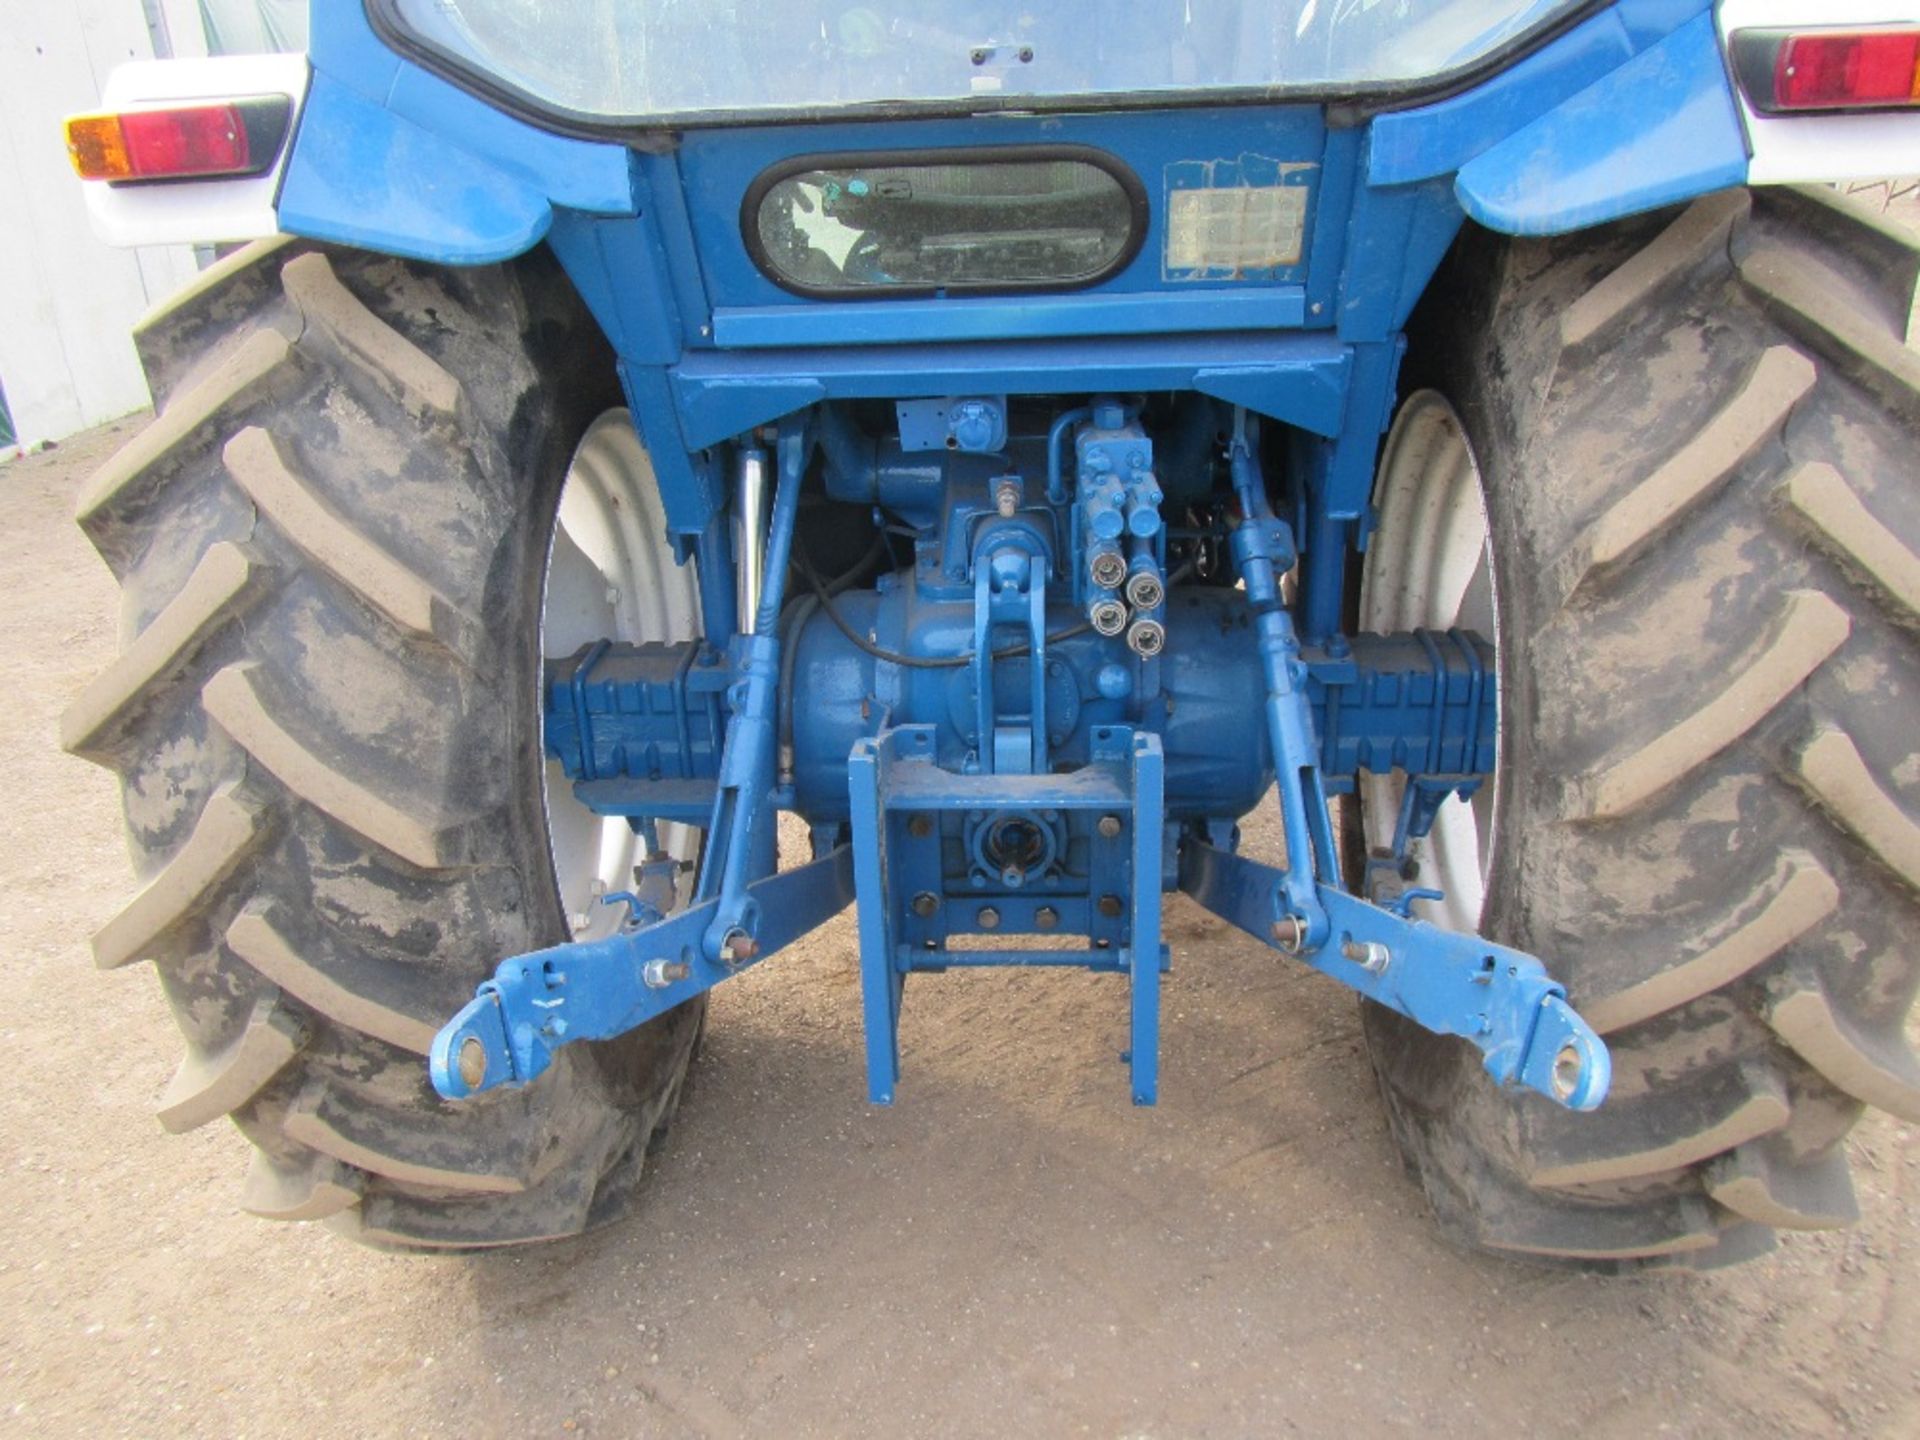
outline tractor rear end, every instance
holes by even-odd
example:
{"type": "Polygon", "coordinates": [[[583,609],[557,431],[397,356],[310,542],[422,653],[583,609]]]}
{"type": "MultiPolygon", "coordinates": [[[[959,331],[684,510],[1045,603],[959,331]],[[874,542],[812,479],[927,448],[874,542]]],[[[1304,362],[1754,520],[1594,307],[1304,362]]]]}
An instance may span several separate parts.
{"type": "Polygon", "coordinates": [[[126,588],[127,651],[69,712],[68,746],[120,770],[143,890],[95,942],[101,964],[156,963],[188,1041],[160,1115],[175,1130],[231,1115],[258,1147],[243,1204],[403,1247],[496,1245],[572,1233],[618,1215],[680,1099],[711,991],[854,906],[870,1100],[912,1103],[901,1005],[954,966],[1075,966],[1113,975],[1133,1104],[1155,1103],[1168,961],[1161,914],[1175,892],[1358,993],[1395,1131],[1449,1234],[1503,1250],[1596,1264],[1725,1263],[1765,1249],[1775,1229],[1852,1219],[1843,1136],[1864,1103],[1920,1119],[1920,1072],[1901,1035],[1920,973],[1899,938],[1920,884],[1913,694],[1920,510],[1908,459],[1920,369],[1905,343],[1920,246],[1821,190],[1764,186],[1920,168],[1920,32],[1873,16],[1820,27],[1741,5],[1373,9],[1223,5],[1112,22],[788,7],[767,15],[593,7],[534,25],[516,5],[382,0],[315,10],[309,57],[129,68],[68,137],[103,231],[123,239],[255,239],[141,327],[159,418],[92,482],[79,518],[126,588]],[[1239,822],[1274,804],[1283,853],[1247,854],[1239,822]],[[811,853],[777,855],[779,814],[804,821],[811,853]]]}

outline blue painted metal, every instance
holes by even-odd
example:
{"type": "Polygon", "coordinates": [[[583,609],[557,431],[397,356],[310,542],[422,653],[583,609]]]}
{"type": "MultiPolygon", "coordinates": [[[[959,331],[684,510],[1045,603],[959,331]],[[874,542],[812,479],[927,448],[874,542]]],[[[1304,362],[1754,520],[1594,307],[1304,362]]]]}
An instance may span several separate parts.
{"type": "Polygon", "coordinates": [[[1478,155],[1588,87],[1690,19],[1711,9],[1711,0],[1630,0],[1598,11],[1544,47],[1473,88],[1431,104],[1381,115],[1370,126],[1368,183],[1378,186],[1400,185],[1452,174],[1478,155]]]}
{"type": "MultiPolygon", "coordinates": [[[[1305,685],[1309,673],[1278,591],[1277,574],[1292,559],[1285,526],[1271,520],[1235,531],[1234,555],[1258,626],[1258,643],[1268,688],[1266,714],[1276,766],[1286,852],[1284,867],[1265,866],[1191,838],[1183,849],[1181,885],[1193,898],[1241,928],[1439,1033],[1462,1034],[1482,1049],[1495,1080],[1528,1086],[1574,1109],[1592,1109],[1604,1099],[1610,1080],[1610,1060],[1604,1042],[1565,1004],[1564,991],[1537,960],[1477,937],[1445,932],[1360,900],[1343,892],[1305,685]]],[[[1264,516],[1266,495],[1243,422],[1237,424],[1230,452],[1234,485],[1248,517],[1264,516]]],[[[1479,686],[1483,671],[1470,663],[1471,684],[1479,686]]]]}
{"type": "Polygon", "coordinates": [[[701,824],[711,816],[726,724],[725,695],[736,677],[720,655],[702,642],[614,646],[603,640],[571,657],[547,661],[543,737],[547,755],[559,760],[580,801],[601,814],[701,824]]]}
{"type": "Polygon", "coordinates": [[[1316,943],[1290,944],[1276,897],[1286,892],[1285,872],[1192,840],[1183,848],[1180,887],[1201,905],[1266,943],[1294,955],[1339,982],[1437,1032],[1462,1036],[1482,1050],[1486,1070],[1497,1082],[1531,1088],[1575,1110],[1595,1109],[1605,1098],[1611,1079],[1611,1060],[1605,1043],[1566,1004],[1564,990],[1534,958],[1476,936],[1441,930],[1425,922],[1408,920],[1325,885],[1319,895],[1328,922],[1325,937],[1316,943]]]}
{"type": "Polygon", "coordinates": [[[436,1090],[447,1099],[460,1099],[483,1090],[528,1084],[548,1068],[558,1047],[581,1040],[613,1038],[687,1002],[823,924],[853,900],[851,851],[842,847],[804,866],[759,880],[747,888],[746,897],[759,917],[758,950],[725,961],[707,954],[702,941],[720,920],[722,901],[707,899],[665,919],[627,929],[601,940],[562,945],[504,961],[471,1001],[438,1032],[429,1052],[429,1072],[436,1090]]]}
{"type": "Polygon", "coordinates": [[[686,447],[696,450],[719,444],[755,427],[827,399],[886,399],[990,393],[1045,396],[1195,390],[1326,437],[1338,436],[1345,425],[1351,349],[1324,333],[1280,333],[1243,337],[1225,348],[1217,336],[1132,336],[1107,340],[1059,339],[965,345],[912,345],[741,352],[691,351],[670,373],[686,447]]]}
{"type": "Polygon", "coordinates": [[[1283,919],[1294,925],[1300,947],[1315,950],[1326,942],[1328,922],[1318,894],[1315,875],[1333,877],[1339,872],[1305,693],[1306,671],[1292,619],[1282,601],[1278,579],[1297,559],[1290,530],[1271,514],[1243,414],[1238,416],[1229,454],[1234,488],[1247,522],[1233,533],[1233,556],[1255,620],[1255,638],[1266,686],[1264,713],[1275,772],[1288,862],[1280,884],[1286,901],[1283,919]]]}
{"type": "MultiPolygon", "coordinates": [[[[1044,659],[1046,753],[1059,764],[1087,764],[1095,727],[1129,723],[1151,730],[1163,743],[1168,814],[1183,821],[1244,814],[1272,781],[1270,741],[1244,733],[1243,719],[1262,704],[1261,662],[1244,640],[1252,618],[1239,591],[1177,590],[1166,607],[1168,646],[1162,658],[1160,705],[1134,707],[1133,661],[1116,661],[1114,644],[1087,633],[1048,643],[1044,659]]],[[[692,642],[682,646],[609,646],[548,663],[546,751],[561,762],[582,801],[602,814],[702,822],[710,815],[723,724],[719,703],[735,677],[719,656],[692,642]]],[[[1359,772],[1405,771],[1444,798],[1493,773],[1497,728],[1497,694],[1487,642],[1463,632],[1420,632],[1397,636],[1356,635],[1339,653],[1303,648],[1307,695],[1326,793],[1349,793],[1359,772]]],[[[796,686],[807,698],[794,714],[795,780],[788,803],[816,825],[845,821],[844,758],[855,741],[874,732],[872,697],[885,693],[895,722],[931,726],[940,763],[963,769],[980,733],[972,670],[908,671],[886,677],[886,666],[858,650],[822,615],[794,636],[796,686]]],[[[972,601],[927,599],[910,581],[879,592],[852,592],[839,601],[849,621],[905,654],[958,654],[974,620],[972,601]]],[[[997,662],[999,692],[1021,688],[1023,659],[997,662]]],[[[1076,611],[1060,603],[1048,611],[1048,632],[1070,629],[1076,611]]]]}
{"type": "MultiPolygon", "coordinates": [[[[1250,733],[1244,719],[1259,708],[1264,687],[1247,635],[1245,598],[1229,588],[1175,588],[1164,610],[1167,636],[1156,695],[1142,699],[1140,662],[1117,641],[1083,632],[1047,644],[1046,750],[1056,765],[1080,766],[1091,760],[1096,729],[1124,724],[1153,730],[1164,744],[1168,813],[1180,820],[1242,814],[1256,805],[1271,781],[1271,752],[1262,733],[1250,733]]],[[[816,823],[846,819],[845,757],[857,741],[875,734],[882,715],[933,729],[938,764],[960,772],[979,748],[979,722],[972,670],[900,668],[861,652],[825,617],[816,615],[795,638],[795,688],[806,702],[795,709],[794,806],[816,823]]],[[[880,590],[855,590],[837,602],[850,627],[896,653],[930,657],[971,654],[974,642],[972,593],[927,588],[912,574],[880,590]]],[[[994,691],[1023,710],[1031,676],[1023,657],[996,661],[994,691]]],[[[1056,636],[1081,624],[1083,613],[1061,597],[1050,609],[1046,629],[1056,636]]]]}
{"type": "Polygon", "coordinates": [[[523,253],[545,237],[557,206],[597,214],[633,214],[637,207],[630,153],[622,145],[569,139],[522,122],[393,54],[372,34],[361,4],[316,4],[308,27],[312,82],[277,204],[280,225],[289,232],[441,263],[483,264],[523,253]]]}
{"type": "MultiPolygon", "coordinates": [[[[1005,449],[1008,435],[1005,395],[968,397],[942,397],[899,401],[895,407],[901,451],[907,453],[954,450],[969,454],[996,453],[1005,449]]],[[[884,494],[884,486],[876,486],[876,494],[884,494]]]]}
{"type": "Polygon", "coordinates": [[[766,578],[752,632],[736,634],[731,649],[736,682],[732,689],[733,710],[720,760],[698,891],[701,900],[717,896],[720,901],[702,942],[707,959],[736,963],[758,953],[764,916],[752,896],[750,885],[773,852],[774,813],[769,802],[774,786],[781,640],[778,627],[802,479],[813,448],[812,435],[803,420],[782,423],[776,450],[777,478],[774,503],[765,544],[766,578]]]}
{"type": "Polygon", "coordinates": [[[1162,753],[1156,737],[1136,734],[1127,738],[1132,756],[1132,837],[1130,874],[1131,920],[1125,957],[1130,983],[1129,1063],[1134,1105],[1152,1105],[1157,1101],[1160,1007],[1162,874],[1163,870],[1164,770],[1162,753]]]}
{"type": "Polygon", "coordinates": [[[853,745],[849,767],[870,1100],[891,1104],[899,1078],[898,1024],[906,974],[958,965],[1073,964],[1129,976],[1132,1092],[1136,1104],[1153,1104],[1157,1093],[1159,977],[1166,962],[1158,921],[1169,839],[1163,823],[1161,748],[1157,737],[1115,725],[1094,731],[1092,759],[1069,774],[969,774],[940,766],[933,726],[892,727],[853,745]],[[982,880],[977,866],[954,871],[944,858],[950,841],[969,824],[992,823],[993,817],[1049,815],[1073,838],[1056,870],[1013,885],[982,880]],[[955,935],[1071,933],[1088,936],[1089,950],[953,949],[955,935]]]}
{"type": "MultiPolygon", "coordinates": [[[[630,365],[662,366],[677,359],[686,340],[680,317],[681,303],[670,260],[653,227],[630,218],[609,219],[561,209],[555,215],[547,239],[617,352],[630,365]]],[[[704,307],[693,312],[704,317],[704,307]]]]}
{"type": "Polygon", "coordinates": [[[1519,235],[1557,234],[1584,228],[1743,182],[1747,172],[1746,143],[1711,14],[1701,14],[1567,101],[1462,166],[1454,184],[1466,213],[1493,230],[1519,235]]]}
{"type": "MultiPolygon", "coordinates": [[[[1165,537],[1159,513],[1165,494],[1156,475],[1154,444],[1137,418],[1116,396],[1099,396],[1088,408],[1087,418],[1073,427],[1076,479],[1071,516],[1065,528],[1070,541],[1066,562],[1074,605],[1084,613],[1096,599],[1111,600],[1117,584],[1096,585],[1090,562],[1096,551],[1107,550],[1120,559],[1123,576],[1120,584],[1132,588],[1140,575],[1164,596],[1165,537]]],[[[1164,623],[1164,602],[1143,606],[1132,603],[1134,611],[1164,623]]],[[[1050,452],[1054,443],[1051,428],[1048,439],[1050,452]]]]}
{"type": "MultiPolygon", "coordinates": [[[[569,1033],[571,1001],[594,1027],[660,1013],[639,991],[701,983],[764,953],[771,941],[762,874],[774,795],[773,749],[782,643],[796,646],[793,783],[782,795],[826,838],[847,823],[859,897],[870,1094],[884,1104],[898,1085],[898,1018],[907,974],[964,965],[1076,963],[1129,975],[1132,1095],[1146,1105],[1158,1094],[1159,895],[1184,846],[1190,891],[1267,939],[1407,1013],[1483,1045],[1493,1073],[1582,1105],[1603,1093],[1605,1055],[1535,960],[1440,932],[1341,893],[1326,798],[1363,767],[1408,774],[1401,842],[1425,829],[1445,795],[1471,793],[1493,766],[1496,698],[1484,641],[1419,632],[1302,649],[1278,584],[1297,559],[1292,528],[1270,512],[1253,420],[1235,411],[1227,460],[1241,519],[1230,539],[1242,589],[1191,589],[1154,601],[1171,641],[1165,656],[1128,657],[1114,636],[1055,631],[1083,557],[1073,547],[1128,539],[1137,574],[1163,581],[1160,452],[1133,405],[1097,394],[1070,423],[1014,442],[999,404],[901,407],[894,419],[927,445],[942,428],[956,441],[930,472],[830,410],[781,422],[762,603],[724,666],[699,646],[595,646],[550,668],[546,741],[590,805],[636,818],[693,818],[699,810],[662,786],[693,781],[712,788],[694,947],[670,921],[652,925],[637,981],[590,944],[509,963],[441,1040],[437,1084],[467,1051],[504,1084],[523,1081],[569,1033]],[[924,518],[917,564],[782,635],[778,621],[802,482],[818,448],[830,487],[894,499],[924,518]],[[1277,779],[1288,865],[1251,868],[1213,846],[1277,779]],[[1061,507],[1029,494],[1012,465],[1061,453],[1070,439],[1074,478],[1061,507]],[[1026,933],[1084,935],[1080,952],[955,942],[1026,933]],[[1006,442],[1004,455],[957,453],[956,418],[979,443],[1006,442]],[[1265,747],[1250,743],[1243,720],[1258,707],[1266,717],[1265,747]],[[895,663],[889,653],[955,661],[937,670],[895,663]],[[573,953],[592,985],[564,990],[573,953]],[[717,699],[724,692],[734,710],[721,743],[717,699]],[[658,951],[662,936],[688,946],[692,959],[658,951]]],[[[634,900],[636,924],[659,908],[634,900]]]]}
{"type": "MultiPolygon", "coordinates": [[[[906,126],[895,120],[833,120],[800,128],[786,124],[686,131],[678,152],[696,241],[714,303],[724,309],[787,309],[797,317],[825,309],[844,316],[944,307],[963,313],[983,303],[970,300],[819,303],[785,292],[760,270],[742,242],[741,199],[761,172],[796,155],[868,154],[910,146],[918,152],[957,148],[1080,145],[1114,156],[1137,176],[1148,198],[1145,237],[1137,255],[1121,272],[1098,285],[1065,296],[1036,293],[996,307],[1010,316],[1036,302],[1049,308],[1072,302],[1098,313],[1097,301],[1123,296],[1165,297],[1170,284],[1198,300],[1235,297],[1256,303],[1272,289],[1300,286],[1314,263],[1311,256],[1252,275],[1173,281],[1167,273],[1169,192],[1209,182],[1214,188],[1237,189],[1262,159],[1273,163],[1261,180],[1307,187],[1309,230],[1317,200],[1327,127],[1318,106],[1289,105],[1253,107],[1203,106],[1170,110],[1147,118],[1108,111],[1052,115],[1002,115],[984,119],[924,118],[906,126]],[[1309,167],[1280,174],[1281,164],[1309,167]]],[[[1058,312],[1068,329],[1050,333],[1082,333],[1067,308],[1058,312]]],[[[986,329],[983,339],[1006,334],[986,329]]],[[[822,343],[817,332],[804,343],[822,343]]]]}
{"type": "Polygon", "coordinates": [[[805,345],[827,332],[846,344],[913,344],[1018,339],[1068,334],[1103,336],[1285,329],[1301,327],[1308,315],[1304,291],[1299,286],[1281,286],[1258,292],[1218,294],[1068,294],[1015,299],[958,297],[938,300],[896,300],[882,305],[867,301],[832,304],[716,308],[713,321],[716,343],[727,348],[779,348],[805,345]]]}
{"type": "Polygon", "coordinates": [[[1534,959],[1410,922],[1404,893],[1379,909],[1340,891],[1327,804],[1363,767],[1407,774],[1400,846],[1491,772],[1497,703],[1485,646],[1467,635],[1342,636],[1350,559],[1365,542],[1375,455],[1397,394],[1403,326],[1465,219],[1528,235],[1575,228],[1741,179],[1746,162],[1704,0],[1618,0],[1481,84],[1430,105],[1358,118],[1300,104],[687,129],[654,153],[564,136],[511,117],[384,49],[355,3],[316,8],[313,87],[281,199],[281,224],[296,232],[453,264],[504,260],[546,240],[611,342],[681,561],[697,563],[707,642],[677,648],[603,647],[552,667],[544,733],[583,801],[606,814],[707,826],[694,907],[665,921],[653,891],[632,900],[632,932],[507,963],[435,1048],[435,1084],[461,1094],[460,1057],[477,1044],[486,1083],[525,1083],[568,1038],[619,1033],[766,954],[859,883],[870,1085],[894,1093],[904,976],[957,964],[1077,963],[1130,976],[1133,1097],[1150,1104],[1157,1089],[1159,894],[1177,865],[1189,890],[1251,930],[1416,1019],[1480,1043],[1495,1076],[1585,1107],[1605,1092],[1607,1055],[1534,959]],[[796,155],[1041,144],[1095,146],[1137,175],[1147,196],[1139,252],[1117,275],[1075,293],[820,302],[783,291],[759,270],[740,231],[743,198],[757,175],[796,155]],[[780,632],[802,487],[867,506],[912,544],[911,563],[780,632]],[[1297,190],[1299,228],[1258,261],[1232,267],[1177,256],[1173,222],[1196,190],[1297,190]],[[778,476],[758,613],[738,614],[727,468],[775,426],[778,476]],[[1289,862],[1273,870],[1231,856],[1223,842],[1277,777],[1289,862]],[[769,880],[775,803],[798,808],[834,859],[769,880]],[[1229,551],[1244,589],[1171,583],[1169,556],[1229,551]],[[775,771],[782,658],[794,662],[792,780],[775,771]],[[1165,637],[1159,652],[1084,627],[1097,604],[1165,637]],[[1033,932],[1084,935],[1086,949],[1062,952],[982,940],[1033,932]],[[1202,396],[1157,436],[1141,421],[1175,393],[1202,396]],[[861,650],[876,648],[944,663],[921,669],[861,650]],[[890,406],[898,436],[870,433],[890,406]],[[1272,500],[1261,459],[1281,467],[1272,500]]]}
{"type": "Polygon", "coordinates": [[[520,255],[544,237],[553,217],[550,204],[537,185],[452,143],[442,134],[402,119],[321,71],[315,71],[277,206],[279,224],[293,233],[440,263],[485,263],[520,255]]]}
{"type": "MultiPolygon", "coordinates": [[[[1301,656],[1308,670],[1307,692],[1319,745],[1321,779],[1328,793],[1346,793],[1361,770],[1385,775],[1397,769],[1415,777],[1445,777],[1465,782],[1493,774],[1497,739],[1497,689],[1492,648],[1484,638],[1458,630],[1443,633],[1423,630],[1402,636],[1358,635],[1333,647],[1306,649],[1301,656]]],[[[1460,788],[1447,784],[1441,794],[1460,788]]]]}

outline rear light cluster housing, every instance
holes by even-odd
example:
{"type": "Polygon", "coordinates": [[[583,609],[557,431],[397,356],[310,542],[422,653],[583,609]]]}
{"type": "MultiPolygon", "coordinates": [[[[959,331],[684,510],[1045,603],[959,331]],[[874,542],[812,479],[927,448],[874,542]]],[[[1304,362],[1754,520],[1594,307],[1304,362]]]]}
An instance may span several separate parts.
{"type": "Polygon", "coordinates": [[[1730,38],[1729,49],[1735,75],[1753,111],[1768,115],[1819,112],[1920,108],[1920,26],[1816,29],[1757,29],[1736,31],[1730,38]]]}
{"type": "Polygon", "coordinates": [[[65,121],[67,149],[75,169],[82,179],[121,184],[255,176],[272,168],[284,144],[293,108],[291,96],[276,95],[213,101],[199,101],[76,116],[65,121]]]}

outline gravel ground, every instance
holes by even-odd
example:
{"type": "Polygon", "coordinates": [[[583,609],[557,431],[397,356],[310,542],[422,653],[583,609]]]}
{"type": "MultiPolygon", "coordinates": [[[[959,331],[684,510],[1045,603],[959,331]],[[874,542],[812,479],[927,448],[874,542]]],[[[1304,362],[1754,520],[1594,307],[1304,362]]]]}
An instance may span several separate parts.
{"type": "Polygon", "coordinates": [[[864,1105],[853,934],[847,919],[717,993],[697,1084],[632,1221],[571,1243],[484,1257],[396,1258],[359,1249],[317,1228],[269,1225],[233,1208],[247,1146],[228,1126],[168,1138],[151,1113],[179,1052],[152,977],[94,972],[85,938],[122,903],[130,884],[111,777],[57,752],[59,710],[114,650],[114,590],[68,516],[80,480],[137,422],[128,420],[0,470],[0,890],[0,927],[19,986],[0,1021],[13,1079],[0,1093],[0,1433],[68,1435],[1002,1435],[1487,1434],[1683,1435],[1920,1434],[1920,1131],[1871,1115],[1851,1142],[1865,1223],[1848,1234],[1786,1235],[1776,1253],[1732,1272],[1597,1279],[1460,1253],[1440,1241],[1391,1147],[1346,993],[1172,901],[1162,1105],[1143,1112],[1126,1103],[1123,988],[1110,976],[957,973],[914,986],[906,1008],[902,1101],[888,1112],[864,1105]]]}

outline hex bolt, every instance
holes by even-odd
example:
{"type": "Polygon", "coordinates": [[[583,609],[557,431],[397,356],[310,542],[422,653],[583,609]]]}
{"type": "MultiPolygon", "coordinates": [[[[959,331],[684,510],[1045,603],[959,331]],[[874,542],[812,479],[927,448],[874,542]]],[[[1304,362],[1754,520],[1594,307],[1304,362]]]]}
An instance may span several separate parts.
{"type": "Polygon", "coordinates": [[[1370,973],[1379,974],[1385,970],[1392,956],[1388,947],[1378,942],[1346,939],[1341,946],[1341,953],[1343,957],[1360,965],[1370,973]]]}
{"type": "Polygon", "coordinates": [[[758,942],[743,929],[734,929],[726,935],[720,948],[720,958],[725,964],[736,965],[756,957],[759,952],[758,942]]]}
{"type": "Polygon", "coordinates": [[[1042,931],[1051,931],[1058,926],[1060,918],[1057,910],[1049,906],[1041,906],[1035,913],[1035,926],[1042,931]]]}
{"type": "Polygon", "coordinates": [[[689,978],[691,974],[691,965],[684,960],[669,960],[658,958],[645,962],[642,968],[642,981],[648,988],[660,989],[689,978]]]}
{"type": "Polygon", "coordinates": [[[1159,622],[1143,617],[1135,620],[1127,632],[1127,644],[1132,651],[1143,658],[1150,658],[1161,652],[1165,644],[1165,629],[1159,622]]]}
{"type": "Polygon", "coordinates": [[[479,1089],[485,1081],[487,1069],[487,1057],[484,1045],[478,1037],[469,1035],[461,1043],[458,1053],[458,1073],[463,1084],[470,1090],[479,1089]]]}
{"type": "Polygon", "coordinates": [[[930,815],[923,813],[916,813],[910,817],[908,824],[909,834],[915,838],[926,838],[933,833],[933,820],[930,815]]]}
{"type": "Polygon", "coordinates": [[[939,898],[931,892],[923,891],[915,895],[911,902],[911,907],[915,915],[924,918],[931,918],[939,909],[939,898]]]}
{"type": "Polygon", "coordinates": [[[1096,827],[1099,835],[1106,839],[1116,839],[1123,831],[1123,822],[1119,816],[1112,814],[1107,814],[1100,817],[1096,827]]]}
{"type": "Polygon", "coordinates": [[[1117,918],[1122,915],[1124,908],[1123,902],[1119,896],[1114,894],[1107,894],[1100,897],[1098,904],[1099,913],[1105,918],[1117,918]]]}
{"type": "Polygon", "coordinates": [[[1012,519],[1018,510],[1022,499],[1021,487],[1018,481],[1010,477],[1001,479],[995,486],[994,495],[996,510],[1001,518],[1012,519]]]}
{"type": "Polygon", "coordinates": [[[992,906],[982,906],[977,913],[976,920],[977,925],[983,930],[992,931],[999,927],[1001,920],[998,910],[992,906]]]}

